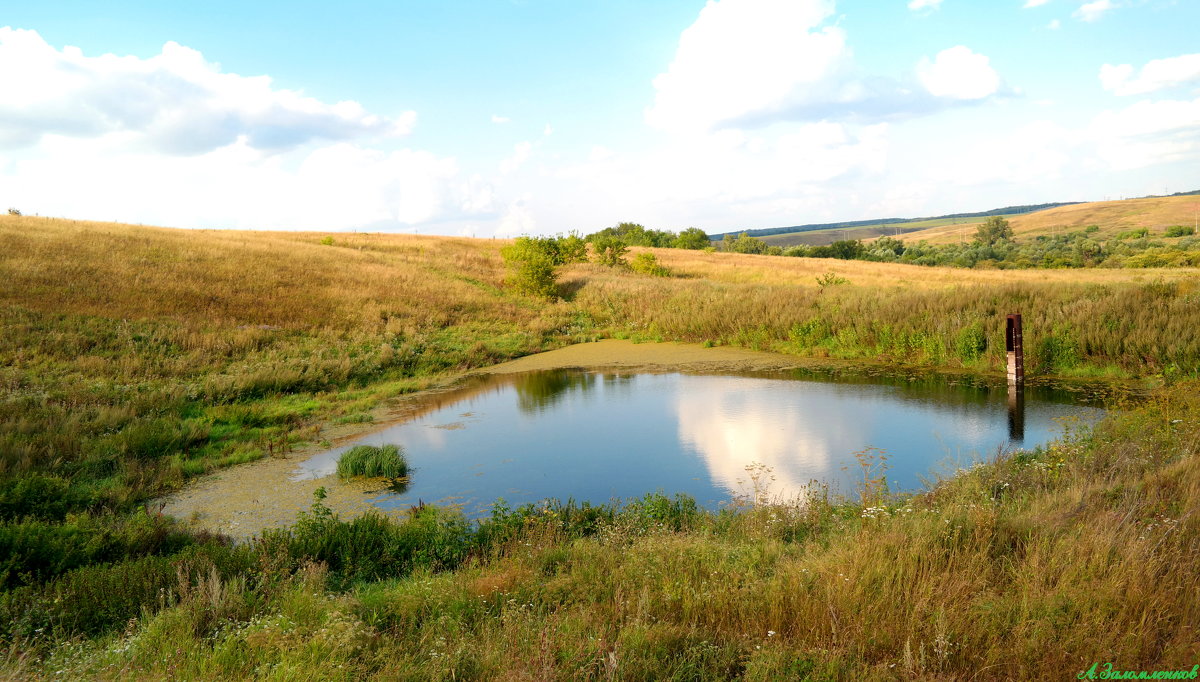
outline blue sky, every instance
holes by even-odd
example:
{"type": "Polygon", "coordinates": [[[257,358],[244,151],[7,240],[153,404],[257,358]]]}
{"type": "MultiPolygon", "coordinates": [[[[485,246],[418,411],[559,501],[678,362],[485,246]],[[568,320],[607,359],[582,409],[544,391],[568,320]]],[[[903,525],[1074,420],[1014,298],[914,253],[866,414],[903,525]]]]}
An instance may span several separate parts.
{"type": "Polygon", "coordinates": [[[188,227],[397,231],[484,236],[595,230],[625,220],[673,231],[695,225],[711,232],[837,220],[928,215],[1049,201],[1101,199],[1200,189],[1200,3],[1184,0],[717,0],[710,2],[528,1],[312,3],[0,2],[0,133],[0,201],[29,213],[188,227]]]}

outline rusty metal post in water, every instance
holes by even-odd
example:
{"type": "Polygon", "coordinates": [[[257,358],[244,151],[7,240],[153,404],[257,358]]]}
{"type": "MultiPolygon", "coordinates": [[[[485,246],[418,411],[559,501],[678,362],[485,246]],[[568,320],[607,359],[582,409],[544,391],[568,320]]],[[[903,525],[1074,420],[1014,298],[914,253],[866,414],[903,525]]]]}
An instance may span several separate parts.
{"type": "Polygon", "coordinates": [[[1024,375],[1022,319],[1020,314],[1008,314],[1006,322],[1006,340],[1007,362],[1009,431],[1010,441],[1019,444],[1024,441],[1024,400],[1023,391],[1024,375]]]}
{"type": "Polygon", "coordinates": [[[1010,314],[1007,316],[1006,331],[1007,370],[1008,384],[1022,386],[1024,379],[1022,323],[1021,314],[1010,314]]]}

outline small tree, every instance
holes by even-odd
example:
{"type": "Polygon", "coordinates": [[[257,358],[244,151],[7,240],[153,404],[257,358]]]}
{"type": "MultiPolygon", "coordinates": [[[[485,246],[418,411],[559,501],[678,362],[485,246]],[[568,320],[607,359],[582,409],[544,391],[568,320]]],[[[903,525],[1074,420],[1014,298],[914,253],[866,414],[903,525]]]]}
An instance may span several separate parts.
{"type": "Polygon", "coordinates": [[[765,241],[755,237],[750,236],[747,232],[742,232],[735,239],[731,234],[726,234],[723,240],[724,249],[731,252],[753,254],[763,254],[767,252],[768,246],[765,241]]]}
{"type": "Polygon", "coordinates": [[[628,251],[628,247],[620,238],[613,236],[593,236],[592,243],[596,263],[610,267],[629,267],[624,257],[628,251]]]}
{"type": "Polygon", "coordinates": [[[551,238],[518,237],[513,244],[503,248],[501,254],[510,271],[508,281],[513,288],[522,293],[551,299],[557,297],[556,275],[555,268],[560,262],[556,240],[551,238]]]}
{"type": "Polygon", "coordinates": [[[835,258],[847,260],[859,259],[865,252],[865,248],[860,240],[841,240],[836,241],[829,245],[830,255],[835,258]]]}
{"type": "Polygon", "coordinates": [[[981,224],[977,230],[975,240],[978,243],[985,245],[992,245],[1001,240],[1011,240],[1013,237],[1013,232],[1011,226],[1007,220],[1000,216],[991,216],[981,224]]]}
{"type": "Polygon", "coordinates": [[[702,229],[693,227],[683,230],[676,238],[672,245],[676,248],[695,250],[700,250],[710,246],[710,240],[708,235],[702,229]]]}
{"type": "Polygon", "coordinates": [[[560,264],[582,263],[587,261],[587,242],[576,233],[572,232],[566,236],[557,238],[558,246],[557,250],[560,264]]]}

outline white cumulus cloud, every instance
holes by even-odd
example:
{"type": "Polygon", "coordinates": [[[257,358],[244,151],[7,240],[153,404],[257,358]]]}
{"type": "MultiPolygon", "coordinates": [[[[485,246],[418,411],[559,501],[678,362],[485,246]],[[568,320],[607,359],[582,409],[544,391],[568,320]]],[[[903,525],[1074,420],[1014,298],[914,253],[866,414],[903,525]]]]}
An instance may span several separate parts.
{"type": "Polygon", "coordinates": [[[1026,0],[1022,8],[1032,8],[1040,6],[1047,4],[1051,0],[1026,0]]]}
{"type": "Polygon", "coordinates": [[[0,185],[11,202],[32,213],[189,227],[280,229],[393,229],[448,220],[496,215],[492,184],[478,178],[461,181],[456,160],[421,150],[373,147],[413,128],[415,112],[392,117],[374,115],[355,102],[326,103],[296,91],[276,88],[268,76],[245,77],[223,71],[196,51],[170,42],[155,56],[86,56],[78,48],[50,46],[34,31],[0,28],[0,173],[0,185]]]}
{"type": "Polygon", "coordinates": [[[933,96],[961,100],[978,100],[996,93],[1000,85],[1000,76],[990,65],[989,58],[960,45],[939,52],[932,61],[927,58],[922,58],[917,67],[918,78],[927,91],[933,96]]]}
{"type": "Polygon", "coordinates": [[[182,227],[268,229],[393,229],[491,208],[479,202],[489,189],[459,182],[456,161],[419,150],[383,151],[340,142],[307,152],[269,155],[240,142],[201,155],[183,156],[126,148],[115,138],[81,139],[49,134],[34,155],[10,163],[0,180],[10,198],[31,212],[182,227]]]}
{"type": "Polygon", "coordinates": [[[923,9],[938,9],[942,1],[943,0],[911,0],[907,5],[908,9],[916,11],[923,9]]]}
{"type": "Polygon", "coordinates": [[[1096,116],[1087,131],[1095,143],[1098,155],[1111,167],[1118,170],[1139,168],[1193,158],[1200,154],[1200,98],[1189,101],[1167,100],[1156,101],[1144,100],[1119,110],[1103,112],[1096,116]]]}
{"type": "Polygon", "coordinates": [[[47,134],[90,139],[112,133],[131,133],[129,142],[164,154],[201,154],[238,142],[260,150],[287,150],[317,140],[347,140],[365,136],[405,135],[415,125],[416,113],[409,111],[392,118],[369,113],[353,100],[328,104],[296,91],[276,88],[267,76],[246,77],[221,71],[220,66],[206,61],[201,53],[173,42],[166,43],[159,54],[146,59],[130,56],[86,56],[77,48],[56,49],[45,42],[36,31],[0,27],[0,142],[0,148],[11,149],[35,145],[47,134]]]}
{"type": "Polygon", "coordinates": [[[1112,0],[1095,0],[1092,2],[1088,2],[1080,6],[1072,15],[1085,22],[1094,22],[1100,19],[1103,15],[1117,6],[1112,0]]]}
{"type": "Polygon", "coordinates": [[[828,0],[710,0],[693,24],[682,33],[675,56],[667,71],[654,78],[655,102],[646,112],[646,122],[657,128],[672,131],[710,130],[756,117],[768,117],[804,102],[845,98],[836,77],[850,55],[843,30],[835,26],[821,25],[833,14],[833,3],[828,0]]]}
{"type": "Polygon", "coordinates": [[[1101,68],[1099,76],[1104,89],[1121,96],[1144,94],[1184,84],[1200,81],[1200,53],[1148,61],[1135,76],[1134,67],[1128,64],[1114,65],[1105,64],[1101,68]]]}

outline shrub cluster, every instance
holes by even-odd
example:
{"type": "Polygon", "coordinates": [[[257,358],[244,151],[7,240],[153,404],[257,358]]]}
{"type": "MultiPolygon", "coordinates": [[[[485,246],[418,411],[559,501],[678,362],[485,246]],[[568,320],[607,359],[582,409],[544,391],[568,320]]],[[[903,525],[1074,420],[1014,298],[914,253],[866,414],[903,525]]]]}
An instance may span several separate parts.
{"type": "Polygon", "coordinates": [[[636,255],[630,265],[633,271],[648,275],[659,277],[667,277],[671,275],[671,271],[659,262],[657,258],[653,253],[643,252],[636,255]]]}
{"type": "Polygon", "coordinates": [[[550,299],[557,298],[556,267],[571,263],[584,262],[586,258],[586,242],[576,234],[566,236],[548,237],[518,237],[513,244],[502,249],[502,256],[509,269],[509,283],[516,291],[533,296],[550,299]]]}

